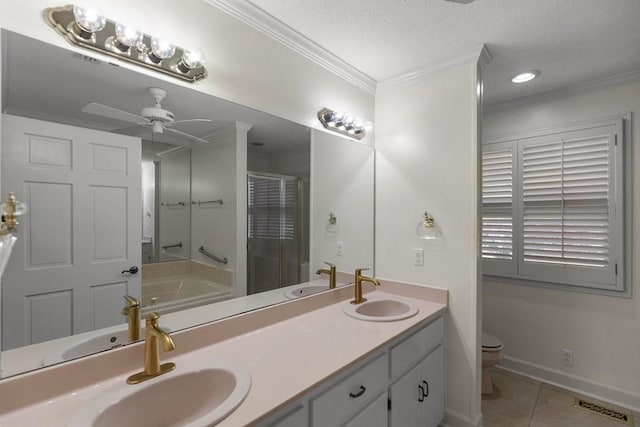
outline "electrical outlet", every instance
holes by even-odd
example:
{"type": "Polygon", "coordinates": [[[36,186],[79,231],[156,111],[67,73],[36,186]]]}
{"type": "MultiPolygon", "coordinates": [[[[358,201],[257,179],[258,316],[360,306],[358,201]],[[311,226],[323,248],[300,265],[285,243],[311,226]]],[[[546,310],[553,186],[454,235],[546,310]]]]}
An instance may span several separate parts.
{"type": "Polygon", "coordinates": [[[573,351],[564,349],[561,349],[561,364],[567,366],[572,366],[573,364],[573,351]]]}
{"type": "Polygon", "coordinates": [[[419,266],[424,266],[424,252],[422,248],[415,248],[413,249],[414,255],[414,265],[419,266]]]}
{"type": "Polygon", "coordinates": [[[344,252],[344,242],[340,241],[336,242],[336,255],[339,256],[343,256],[344,252]]]}

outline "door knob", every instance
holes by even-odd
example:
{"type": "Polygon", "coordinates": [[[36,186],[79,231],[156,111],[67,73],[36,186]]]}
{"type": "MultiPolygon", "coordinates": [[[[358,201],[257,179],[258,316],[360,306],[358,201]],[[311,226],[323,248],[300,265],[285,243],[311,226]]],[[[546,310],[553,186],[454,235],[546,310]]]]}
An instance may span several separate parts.
{"type": "Polygon", "coordinates": [[[138,273],[139,269],[137,266],[132,266],[128,270],[124,270],[120,273],[124,274],[126,273],[134,275],[138,273]]]}

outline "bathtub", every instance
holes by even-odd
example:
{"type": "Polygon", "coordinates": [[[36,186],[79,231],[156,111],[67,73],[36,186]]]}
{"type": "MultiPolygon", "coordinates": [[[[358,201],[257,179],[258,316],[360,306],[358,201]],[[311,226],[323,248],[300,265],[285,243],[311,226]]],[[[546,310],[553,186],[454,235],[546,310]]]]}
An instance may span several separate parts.
{"type": "Polygon", "coordinates": [[[232,288],[218,283],[213,282],[192,274],[183,274],[164,277],[156,279],[142,280],[142,313],[154,312],[164,314],[225,300],[233,297],[232,288]]]}

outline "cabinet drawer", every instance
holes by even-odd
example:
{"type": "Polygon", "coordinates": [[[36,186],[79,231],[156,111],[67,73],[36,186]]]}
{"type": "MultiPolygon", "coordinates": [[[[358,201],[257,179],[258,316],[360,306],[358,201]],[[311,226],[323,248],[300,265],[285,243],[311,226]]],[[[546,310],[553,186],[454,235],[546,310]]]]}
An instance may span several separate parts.
{"type": "Polygon", "coordinates": [[[391,368],[391,379],[397,378],[407,370],[416,364],[443,341],[444,335],[444,320],[442,316],[437,319],[392,348],[390,352],[391,368]]]}
{"type": "Polygon", "coordinates": [[[313,426],[334,426],[341,425],[363,408],[373,397],[378,395],[387,385],[387,366],[388,360],[385,352],[317,397],[311,400],[311,417],[313,426]]]}

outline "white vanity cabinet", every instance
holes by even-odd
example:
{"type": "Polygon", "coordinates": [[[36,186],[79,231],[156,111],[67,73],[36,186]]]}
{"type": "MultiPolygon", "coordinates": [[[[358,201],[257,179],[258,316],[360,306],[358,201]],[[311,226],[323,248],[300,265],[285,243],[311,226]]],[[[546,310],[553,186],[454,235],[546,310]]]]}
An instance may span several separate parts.
{"type": "Polygon", "coordinates": [[[296,402],[260,423],[259,427],[339,427],[392,427],[437,426],[444,414],[444,321],[442,316],[438,316],[395,339],[391,344],[370,356],[363,362],[336,377],[330,379],[296,402]]]}

